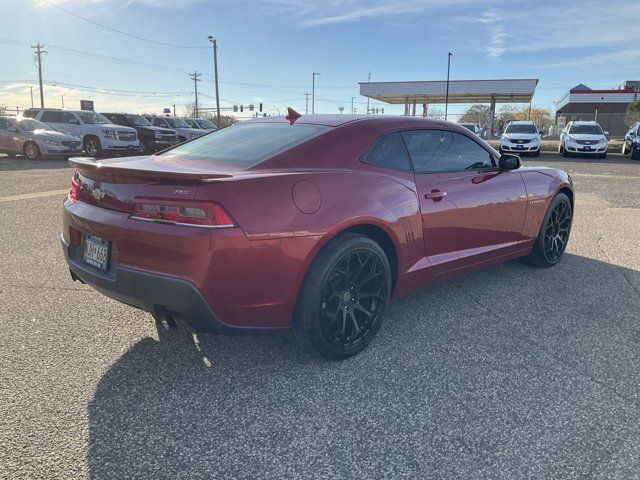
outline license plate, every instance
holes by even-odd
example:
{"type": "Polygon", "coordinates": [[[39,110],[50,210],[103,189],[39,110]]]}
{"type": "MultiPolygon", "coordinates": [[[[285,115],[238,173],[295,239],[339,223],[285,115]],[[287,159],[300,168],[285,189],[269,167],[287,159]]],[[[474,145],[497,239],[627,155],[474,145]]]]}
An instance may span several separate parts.
{"type": "Polygon", "coordinates": [[[132,145],[127,145],[127,149],[128,151],[132,151],[137,147],[135,147],[132,145]]]}
{"type": "Polygon", "coordinates": [[[590,151],[592,147],[588,146],[586,146],[585,145],[584,150],[590,151]]]}
{"type": "Polygon", "coordinates": [[[516,145],[516,148],[518,149],[522,149],[525,147],[522,145],[516,145]]]}
{"type": "Polygon", "coordinates": [[[108,267],[109,253],[109,248],[110,246],[109,242],[98,237],[86,235],[84,238],[83,260],[88,264],[100,269],[106,271],[108,267]]]}

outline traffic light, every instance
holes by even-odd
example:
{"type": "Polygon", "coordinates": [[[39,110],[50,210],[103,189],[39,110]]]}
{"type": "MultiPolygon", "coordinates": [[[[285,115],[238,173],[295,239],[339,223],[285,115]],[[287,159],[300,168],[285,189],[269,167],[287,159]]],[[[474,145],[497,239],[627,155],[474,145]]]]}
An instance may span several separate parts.
{"type": "Polygon", "coordinates": [[[261,103],[259,103],[259,111],[262,112],[263,110],[263,104],[261,103]]]}
{"type": "Polygon", "coordinates": [[[236,112],[238,112],[238,106],[236,105],[233,106],[233,111],[236,112]]]}
{"type": "Polygon", "coordinates": [[[240,105],[240,112],[243,112],[243,105],[240,105]]]}

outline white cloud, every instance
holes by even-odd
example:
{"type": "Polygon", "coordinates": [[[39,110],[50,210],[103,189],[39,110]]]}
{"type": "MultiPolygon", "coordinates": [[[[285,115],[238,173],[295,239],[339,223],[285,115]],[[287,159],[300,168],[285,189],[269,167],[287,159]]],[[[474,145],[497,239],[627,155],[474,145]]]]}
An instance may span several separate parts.
{"type": "Polygon", "coordinates": [[[111,5],[119,10],[123,9],[131,5],[136,4],[168,9],[183,9],[198,4],[203,3],[207,0],[35,0],[35,6],[41,8],[51,7],[52,4],[71,8],[75,6],[92,5],[111,5]]]}
{"type": "Polygon", "coordinates": [[[479,23],[487,26],[490,36],[488,44],[486,48],[487,57],[491,59],[499,59],[506,50],[505,46],[505,42],[507,35],[502,26],[502,17],[498,10],[493,8],[484,12],[477,21],[479,23]]]}

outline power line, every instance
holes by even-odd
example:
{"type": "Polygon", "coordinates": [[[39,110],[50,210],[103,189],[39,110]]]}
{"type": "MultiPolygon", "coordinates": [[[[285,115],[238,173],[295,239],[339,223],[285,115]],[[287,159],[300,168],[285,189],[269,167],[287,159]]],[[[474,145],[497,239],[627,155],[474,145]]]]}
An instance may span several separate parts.
{"type": "Polygon", "coordinates": [[[75,13],[47,0],[42,0],[47,4],[63,12],[89,23],[119,34],[142,41],[159,45],[170,47],[188,49],[203,49],[209,47],[190,46],[161,42],[150,39],[125,32],[92,20],[75,13]]]}

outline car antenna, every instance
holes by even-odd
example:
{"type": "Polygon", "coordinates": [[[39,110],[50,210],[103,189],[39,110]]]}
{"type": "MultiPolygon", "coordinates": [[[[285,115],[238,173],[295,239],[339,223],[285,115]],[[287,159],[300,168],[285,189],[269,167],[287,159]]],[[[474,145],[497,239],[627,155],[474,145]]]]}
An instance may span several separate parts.
{"type": "Polygon", "coordinates": [[[296,111],[292,108],[291,107],[287,107],[288,114],[285,118],[290,121],[290,124],[293,125],[293,124],[297,119],[301,117],[301,114],[296,111]]]}

